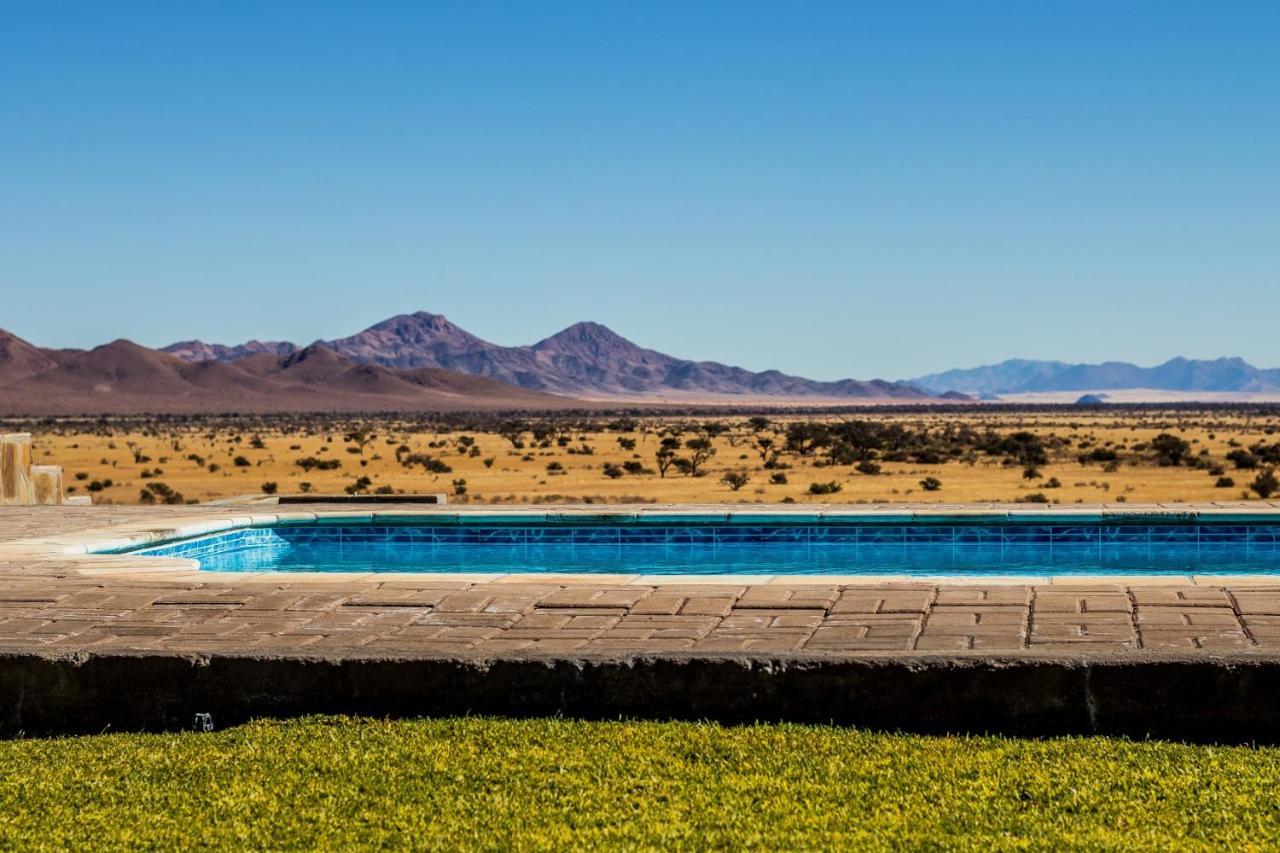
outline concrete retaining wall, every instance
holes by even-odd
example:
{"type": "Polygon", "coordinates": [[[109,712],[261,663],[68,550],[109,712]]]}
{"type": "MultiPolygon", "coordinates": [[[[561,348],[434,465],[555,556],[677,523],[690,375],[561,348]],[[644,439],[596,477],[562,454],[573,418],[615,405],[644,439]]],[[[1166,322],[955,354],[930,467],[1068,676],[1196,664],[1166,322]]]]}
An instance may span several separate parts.
{"type": "Polygon", "coordinates": [[[210,713],[217,728],[259,717],[330,713],[388,716],[487,714],[518,716],[564,715],[586,718],[712,719],[730,723],[785,720],[934,733],[1004,733],[1020,735],[1106,734],[1205,741],[1280,741],[1280,660],[1162,660],[1131,657],[1104,661],[1065,660],[770,658],[744,656],[595,659],[319,659],[236,656],[190,658],[159,654],[97,654],[61,659],[38,654],[0,654],[0,735],[189,728],[198,714],[210,713]]]}

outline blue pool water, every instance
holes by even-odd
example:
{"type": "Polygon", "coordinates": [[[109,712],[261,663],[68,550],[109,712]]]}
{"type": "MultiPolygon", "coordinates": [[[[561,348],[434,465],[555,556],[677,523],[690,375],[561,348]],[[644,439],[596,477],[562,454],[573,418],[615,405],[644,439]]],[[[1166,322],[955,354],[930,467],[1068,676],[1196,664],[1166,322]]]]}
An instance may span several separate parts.
{"type": "Polygon", "coordinates": [[[827,574],[996,575],[1280,573],[1280,516],[1275,524],[1094,524],[1088,525],[856,524],[576,524],[548,523],[371,525],[304,525],[244,529],[137,551],[142,554],[193,558],[207,571],[276,571],[696,574],[827,574]]]}

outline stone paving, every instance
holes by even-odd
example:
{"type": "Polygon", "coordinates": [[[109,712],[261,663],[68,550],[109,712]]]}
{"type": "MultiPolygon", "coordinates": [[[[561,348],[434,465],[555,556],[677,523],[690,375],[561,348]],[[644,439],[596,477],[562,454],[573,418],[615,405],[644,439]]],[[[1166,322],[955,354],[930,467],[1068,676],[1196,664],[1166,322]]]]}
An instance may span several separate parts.
{"type": "Polygon", "coordinates": [[[1280,657],[1280,581],[1246,576],[1218,581],[1152,577],[1037,585],[823,579],[777,580],[768,583],[700,582],[637,583],[635,579],[505,576],[496,579],[430,575],[218,574],[193,571],[186,562],[148,557],[58,554],[67,543],[125,532],[276,510],[261,506],[6,508],[0,515],[0,652],[38,651],[60,654],[130,651],[190,655],[243,654],[326,657],[561,656],[749,653],[762,656],[986,656],[1004,658],[1123,656],[1198,658],[1226,655],[1254,658],[1280,657]]]}

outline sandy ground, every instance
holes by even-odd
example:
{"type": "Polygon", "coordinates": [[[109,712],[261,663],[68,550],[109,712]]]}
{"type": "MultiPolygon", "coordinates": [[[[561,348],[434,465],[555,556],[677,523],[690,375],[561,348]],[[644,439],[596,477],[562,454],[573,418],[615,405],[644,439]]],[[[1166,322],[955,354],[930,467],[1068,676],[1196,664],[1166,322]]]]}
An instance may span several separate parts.
{"type": "Polygon", "coordinates": [[[609,430],[601,424],[559,432],[540,448],[527,433],[523,449],[491,431],[422,431],[386,420],[283,428],[269,424],[147,428],[102,425],[33,427],[36,462],[64,465],[72,494],[92,494],[96,503],[138,503],[144,488],[160,482],[187,501],[204,501],[272,490],[282,493],[339,493],[367,476],[365,491],[446,492],[463,501],[515,503],[602,501],[625,502],[775,502],[787,500],[844,503],[891,501],[1015,501],[1037,492],[1058,503],[1110,501],[1230,500],[1240,498],[1256,472],[1235,470],[1223,458],[1231,447],[1280,440],[1280,418],[1214,413],[1084,413],[1066,410],[1048,414],[863,415],[937,429],[961,423],[1005,433],[1022,429],[1069,439],[1034,480],[1025,479],[1021,468],[981,454],[972,461],[925,465],[912,462],[883,462],[880,475],[859,474],[852,466],[819,466],[820,458],[785,454],[780,460],[789,470],[766,470],[751,443],[755,435],[743,418],[724,420],[730,432],[716,438],[705,476],[684,476],[676,471],[605,476],[604,467],[632,462],[654,470],[660,432],[676,421],[648,418],[626,433],[609,430]],[[1081,440],[1095,445],[1144,442],[1165,431],[1177,435],[1226,469],[1236,486],[1222,489],[1205,469],[1159,466],[1143,454],[1124,452],[1115,470],[1076,461],[1081,440]],[[431,474],[420,464],[401,464],[410,454],[429,455],[452,470],[431,474]],[[836,482],[841,490],[835,494],[815,497],[808,492],[814,482],[836,482]],[[721,480],[730,471],[746,472],[749,481],[736,492],[721,480]],[[336,460],[335,470],[304,470],[299,460],[336,460]],[[372,435],[362,449],[344,435],[364,425],[372,435]],[[924,491],[919,482],[929,476],[942,482],[938,491],[924,491]],[[780,472],[787,482],[770,482],[780,472]]]}

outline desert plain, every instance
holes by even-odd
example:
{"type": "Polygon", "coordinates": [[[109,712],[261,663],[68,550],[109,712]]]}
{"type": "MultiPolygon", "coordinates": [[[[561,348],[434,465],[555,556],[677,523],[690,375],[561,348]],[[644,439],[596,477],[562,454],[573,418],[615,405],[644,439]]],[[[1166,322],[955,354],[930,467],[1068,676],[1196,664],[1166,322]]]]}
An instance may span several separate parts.
{"type": "Polygon", "coordinates": [[[1271,470],[1280,458],[1280,408],[1262,407],[965,409],[803,414],[628,415],[292,415],[245,417],[8,419],[0,430],[32,432],[35,461],[64,466],[69,494],[90,496],[95,503],[189,503],[256,494],[446,493],[452,502],[518,504],[716,502],[720,503],[1045,502],[1060,504],[1107,502],[1227,501],[1271,496],[1271,470]]]}

